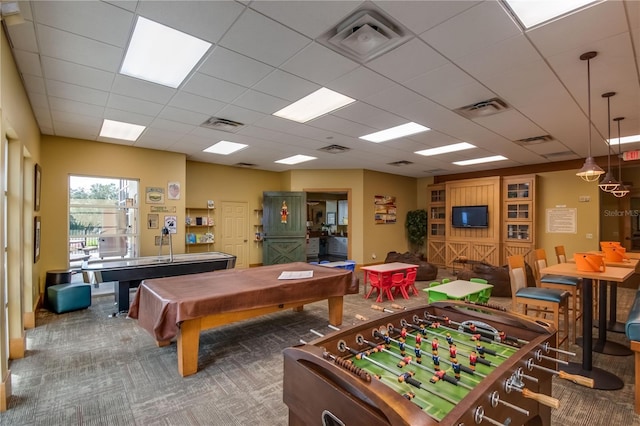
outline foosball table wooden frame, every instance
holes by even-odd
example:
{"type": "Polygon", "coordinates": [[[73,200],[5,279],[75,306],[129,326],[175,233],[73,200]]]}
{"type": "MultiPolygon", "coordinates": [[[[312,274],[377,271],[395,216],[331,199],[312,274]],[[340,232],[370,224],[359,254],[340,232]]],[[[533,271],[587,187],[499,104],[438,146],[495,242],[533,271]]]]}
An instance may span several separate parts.
{"type": "MultiPolygon", "coordinates": [[[[556,349],[556,331],[551,324],[494,308],[461,302],[446,301],[391,314],[385,317],[332,333],[303,345],[284,349],[283,399],[289,408],[289,425],[323,424],[342,425],[358,424],[377,425],[447,425],[500,424],[551,425],[551,407],[557,408],[560,402],[551,396],[552,377],[557,376],[587,386],[592,385],[589,379],[567,374],[557,368],[564,362],[558,359],[558,354],[565,358],[567,353],[556,349]],[[438,386],[455,386],[442,380],[426,394],[424,390],[430,379],[414,380],[412,360],[385,367],[380,359],[371,361],[371,373],[360,361],[374,356],[371,352],[393,351],[384,349],[386,340],[405,342],[397,336],[399,328],[408,329],[413,338],[423,331],[425,336],[433,336],[441,332],[459,333],[460,343],[470,334],[478,346],[490,353],[493,346],[513,346],[510,356],[506,356],[473,387],[466,385],[469,389],[459,400],[447,401],[449,411],[437,409],[431,412],[413,399],[416,393],[423,392],[423,401],[438,401],[438,386]],[[405,392],[394,388],[396,370],[401,372],[398,378],[405,390],[416,386],[417,390],[405,392]],[[392,373],[383,378],[374,373],[378,365],[392,373]],[[476,334],[476,323],[482,329],[480,334],[476,334]],[[419,328],[418,323],[426,325],[426,331],[419,328]],[[468,324],[472,324],[473,331],[469,333],[468,324]]],[[[425,350],[421,365],[431,364],[431,351],[425,350]]],[[[447,370],[448,379],[442,374],[439,378],[451,381],[451,369],[445,364],[441,370],[447,370]]],[[[449,354],[449,349],[443,349],[442,360],[449,354]]],[[[462,386],[467,377],[457,378],[462,386]]],[[[407,352],[414,353],[410,344],[407,352]]]]}

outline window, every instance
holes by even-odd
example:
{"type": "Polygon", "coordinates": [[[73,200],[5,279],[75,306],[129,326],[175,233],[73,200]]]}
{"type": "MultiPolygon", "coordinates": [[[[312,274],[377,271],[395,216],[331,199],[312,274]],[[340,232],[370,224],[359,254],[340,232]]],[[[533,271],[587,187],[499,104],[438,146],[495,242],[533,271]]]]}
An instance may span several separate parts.
{"type": "Polygon", "coordinates": [[[125,179],[78,176],[69,176],[69,262],[71,267],[80,266],[83,261],[93,259],[137,257],[139,252],[138,207],[139,200],[138,181],[125,179]]]}

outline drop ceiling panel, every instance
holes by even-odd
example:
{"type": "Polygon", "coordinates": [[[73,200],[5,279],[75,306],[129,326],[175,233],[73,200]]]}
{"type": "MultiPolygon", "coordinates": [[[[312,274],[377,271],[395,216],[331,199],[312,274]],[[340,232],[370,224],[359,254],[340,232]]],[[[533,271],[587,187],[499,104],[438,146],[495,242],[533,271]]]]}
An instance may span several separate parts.
{"type": "Polygon", "coordinates": [[[42,67],[47,78],[104,91],[109,91],[113,83],[115,77],[114,73],[109,72],[49,57],[42,57],[42,67]]]}
{"type": "Polygon", "coordinates": [[[223,102],[189,93],[184,91],[179,91],[171,100],[168,105],[184,109],[195,112],[201,112],[205,114],[213,115],[218,111],[224,107],[225,103],[223,102]]]}
{"type": "Polygon", "coordinates": [[[47,80],[46,85],[48,95],[96,105],[104,106],[106,104],[109,93],[105,91],[96,90],[62,82],[51,80],[47,80]]]}
{"type": "Polygon", "coordinates": [[[353,70],[358,67],[357,63],[340,55],[325,47],[317,43],[311,43],[282,65],[281,69],[318,84],[323,85],[353,70]]]}
{"type": "Polygon", "coordinates": [[[130,123],[139,125],[148,126],[153,122],[155,117],[145,115],[111,108],[106,108],[104,116],[105,119],[130,123]]]}
{"type": "Polygon", "coordinates": [[[113,83],[112,92],[122,95],[146,100],[157,103],[166,104],[176,92],[176,90],[165,86],[126,76],[121,74],[117,74],[113,83]]]}
{"type": "Polygon", "coordinates": [[[205,114],[201,114],[190,111],[187,110],[169,106],[165,106],[162,110],[158,115],[158,117],[194,126],[198,126],[207,120],[210,116],[205,114]]]}
{"type": "Polygon", "coordinates": [[[178,1],[163,1],[158,3],[150,1],[139,1],[137,12],[148,18],[193,36],[216,44],[222,36],[243,11],[244,7],[237,2],[225,1],[198,1],[186,3],[178,1]]]}
{"type": "Polygon", "coordinates": [[[359,67],[329,83],[326,86],[331,89],[352,98],[361,100],[368,96],[396,86],[393,81],[370,70],[364,67],[359,67]]]}
{"type": "Polygon", "coordinates": [[[252,124],[256,122],[265,116],[265,114],[254,111],[234,105],[227,105],[214,115],[224,118],[228,119],[245,124],[252,124]]]}
{"type": "Polygon", "coordinates": [[[481,2],[478,1],[465,1],[461,0],[455,1],[409,1],[388,0],[384,1],[373,1],[377,6],[393,16],[401,23],[411,30],[417,35],[433,27],[446,21],[481,2]]]}
{"type": "Polygon", "coordinates": [[[189,125],[175,121],[159,118],[155,118],[149,127],[158,130],[166,130],[178,133],[183,134],[189,133],[196,126],[189,125]]]}
{"type": "Polygon", "coordinates": [[[124,53],[124,49],[86,38],[42,25],[37,25],[38,43],[42,54],[64,60],[111,72],[117,72],[124,53]]]}
{"type": "Polygon", "coordinates": [[[203,96],[223,102],[231,102],[246,90],[244,87],[205,75],[200,73],[195,73],[184,86],[182,90],[197,95],[203,96]]]}
{"type": "Polygon", "coordinates": [[[120,95],[113,93],[108,98],[107,107],[151,116],[155,116],[159,114],[163,107],[163,105],[134,98],[120,95]]]}
{"type": "Polygon", "coordinates": [[[28,74],[33,76],[42,77],[43,75],[39,57],[37,54],[25,51],[20,50],[15,52],[15,59],[20,69],[22,70],[23,74],[28,74]]]}
{"type": "Polygon", "coordinates": [[[101,106],[78,102],[66,99],[51,97],[49,99],[49,104],[52,111],[57,111],[90,116],[102,119],[104,114],[105,108],[101,106]]]}
{"type": "Polygon", "coordinates": [[[420,39],[414,38],[388,53],[368,62],[367,66],[373,70],[394,80],[400,82],[404,82],[418,76],[449,63],[449,61],[422,41],[420,39]],[[398,64],[404,64],[399,67],[398,64]]]}
{"type": "Polygon", "coordinates": [[[20,25],[6,26],[14,48],[18,50],[24,50],[32,53],[38,52],[38,48],[34,24],[29,19],[20,25]]]}
{"type": "Polygon", "coordinates": [[[362,124],[368,127],[379,129],[384,129],[406,123],[407,121],[402,118],[383,110],[367,104],[363,102],[355,102],[346,108],[342,108],[331,113],[333,115],[339,117],[358,123],[362,124]]]}
{"type": "Polygon", "coordinates": [[[272,72],[275,68],[263,63],[218,46],[213,51],[206,59],[198,69],[198,72],[246,87],[250,87],[272,72]]]}
{"type": "Polygon", "coordinates": [[[48,109],[49,107],[49,102],[55,102],[56,97],[50,99],[43,93],[38,93],[32,92],[28,94],[29,101],[33,109],[39,108],[43,108],[48,109]]]}
{"type": "Polygon", "coordinates": [[[102,42],[113,46],[124,47],[129,37],[129,31],[134,17],[133,13],[103,2],[89,1],[62,1],[58,2],[46,1],[35,1],[31,3],[39,23],[84,37],[102,42]]]}
{"type": "Polygon", "coordinates": [[[45,83],[43,78],[30,75],[23,75],[23,79],[26,90],[30,93],[48,94],[45,87],[45,83]]]}
{"type": "Polygon", "coordinates": [[[258,14],[251,10],[246,10],[222,39],[219,44],[224,47],[242,54],[246,55],[273,66],[279,66],[309,43],[310,40],[278,23],[258,14]]]}
{"type": "Polygon", "coordinates": [[[266,114],[270,114],[283,108],[289,104],[289,102],[280,98],[253,90],[248,90],[236,98],[233,103],[234,105],[266,114]]]}
{"type": "Polygon", "coordinates": [[[516,140],[536,136],[544,135],[545,131],[536,125],[528,118],[518,111],[513,109],[493,115],[474,119],[476,123],[510,140],[516,140]]]}
{"type": "Polygon", "coordinates": [[[330,130],[340,134],[356,138],[373,132],[379,130],[366,126],[332,115],[325,115],[307,123],[311,126],[326,130],[330,130]]]}
{"type": "Polygon", "coordinates": [[[358,1],[306,1],[302,2],[280,1],[260,1],[252,4],[252,8],[267,16],[272,18],[295,30],[305,35],[310,38],[314,39],[331,28],[335,27],[364,2],[358,1]]]}
{"type": "Polygon", "coordinates": [[[288,100],[292,102],[296,101],[321,88],[321,86],[292,74],[280,70],[276,70],[254,85],[253,89],[279,98],[288,100]]]}
{"type": "MultiPolygon", "coordinates": [[[[377,107],[391,111],[401,108],[406,105],[409,105],[420,102],[425,99],[418,94],[404,87],[395,84],[393,87],[368,96],[363,99],[366,102],[377,107]]],[[[418,122],[419,124],[423,124],[424,119],[418,122]]]]}

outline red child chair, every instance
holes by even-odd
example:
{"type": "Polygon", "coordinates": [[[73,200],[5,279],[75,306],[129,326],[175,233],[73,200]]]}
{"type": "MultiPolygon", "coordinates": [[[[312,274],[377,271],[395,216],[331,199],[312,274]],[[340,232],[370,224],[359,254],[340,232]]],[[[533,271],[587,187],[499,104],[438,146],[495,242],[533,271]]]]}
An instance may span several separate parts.
{"type": "Polygon", "coordinates": [[[400,293],[405,299],[409,299],[406,289],[406,282],[404,274],[402,272],[398,272],[393,274],[391,278],[391,288],[393,289],[396,296],[400,293]]]}
{"type": "Polygon", "coordinates": [[[414,295],[418,296],[420,294],[419,293],[415,285],[415,283],[417,275],[417,270],[414,269],[407,272],[404,285],[404,293],[406,293],[408,299],[408,294],[410,290],[414,295]]]}
{"type": "Polygon", "coordinates": [[[381,304],[383,292],[389,300],[394,300],[391,294],[391,278],[390,274],[382,274],[380,280],[380,276],[375,272],[369,271],[368,274],[368,280],[371,285],[371,288],[365,297],[368,298],[375,289],[377,292],[377,297],[376,302],[381,304]]]}

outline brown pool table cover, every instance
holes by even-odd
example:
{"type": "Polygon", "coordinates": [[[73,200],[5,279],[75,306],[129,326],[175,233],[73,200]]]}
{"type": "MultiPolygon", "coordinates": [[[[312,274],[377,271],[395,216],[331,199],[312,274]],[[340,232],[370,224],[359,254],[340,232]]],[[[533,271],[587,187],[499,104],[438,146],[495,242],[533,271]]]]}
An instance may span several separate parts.
{"type": "Polygon", "coordinates": [[[177,336],[180,322],[209,315],[239,311],[313,299],[321,299],[349,294],[358,293],[358,284],[351,271],[296,262],[287,264],[272,265],[245,269],[232,269],[203,273],[146,280],[141,283],[130,306],[128,317],[138,319],[139,325],[146,329],[157,341],[167,341],[177,336]],[[279,280],[278,278],[283,271],[308,271],[313,270],[313,277],[293,280],[279,280]]]}

